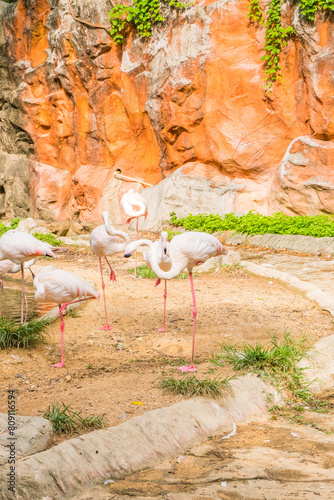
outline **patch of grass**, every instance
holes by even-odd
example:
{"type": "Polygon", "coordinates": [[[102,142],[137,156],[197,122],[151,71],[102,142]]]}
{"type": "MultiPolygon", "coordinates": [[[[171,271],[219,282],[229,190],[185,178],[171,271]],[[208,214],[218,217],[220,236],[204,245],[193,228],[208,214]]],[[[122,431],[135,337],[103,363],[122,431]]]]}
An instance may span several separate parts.
{"type": "MultiPolygon", "coordinates": [[[[182,366],[187,364],[187,360],[186,360],[183,358],[169,358],[161,357],[159,361],[166,365],[175,366],[182,366]]],[[[194,360],[194,364],[198,364],[199,362],[196,360],[194,360]]]]}
{"type": "Polygon", "coordinates": [[[328,412],[329,403],[324,403],[313,395],[309,388],[312,383],[304,380],[304,369],[298,366],[299,361],[306,356],[309,344],[305,336],[293,340],[290,332],[286,332],[280,341],[275,335],[270,335],[271,340],[267,344],[257,343],[256,345],[244,344],[242,346],[222,344],[220,353],[215,353],[210,360],[213,364],[221,366],[230,365],[234,371],[249,372],[257,373],[269,380],[281,391],[285,393],[282,404],[273,406],[271,410],[276,417],[281,416],[289,416],[293,419],[298,412],[302,412],[306,409],[318,412],[328,412]]]}
{"type": "MultiPolygon", "coordinates": [[[[156,275],[148,266],[144,265],[140,265],[142,266],[137,266],[137,275],[143,278],[151,279],[155,279],[156,281],[157,277],[156,275]]],[[[189,276],[189,274],[185,272],[182,272],[173,279],[187,279],[189,276]]],[[[130,268],[126,271],[130,274],[134,274],[135,272],[135,268],[130,268]]],[[[198,277],[198,274],[194,273],[193,274],[194,278],[198,277]]]]}
{"type": "Polygon", "coordinates": [[[89,363],[86,368],[89,369],[93,369],[93,365],[90,363],[89,363]]]}
{"type": "Polygon", "coordinates": [[[16,228],[18,225],[21,219],[17,218],[10,220],[9,226],[5,226],[5,224],[1,223],[0,224],[0,237],[8,231],[16,228]]]}
{"type": "Polygon", "coordinates": [[[70,317],[74,318],[81,317],[81,315],[77,309],[71,309],[68,313],[70,317]]]}
{"type": "Polygon", "coordinates": [[[164,392],[175,394],[178,394],[190,397],[195,396],[205,396],[216,397],[221,396],[223,391],[231,390],[229,382],[232,378],[226,378],[224,379],[217,377],[213,379],[208,378],[202,379],[197,379],[195,375],[190,376],[186,376],[180,379],[176,379],[173,377],[162,379],[158,382],[158,386],[162,388],[164,392]]]}
{"type": "Polygon", "coordinates": [[[44,331],[49,322],[48,321],[32,320],[27,323],[17,326],[15,323],[4,316],[0,316],[0,349],[13,348],[28,348],[36,345],[45,339],[44,331]]]}
{"type": "Polygon", "coordinates": [[[104,417],[101,415],[85,417],[82,416],[82,411],[76,412],[70,409],[71,404],[65,405],[65,403],[61,401],[62,402],[54,402],[50,404],[43,416],[45,418],[51,422],[53,429],[57,434],[78,432],[84,429],[96,429],[105,427],[104,417]]]}
{"type": "Polygon", "coordinates": [[[221,232],[232,230],[238,233],[253,235],[258,234],[281,234],[304,235],[319,237],[334,236],[334,215],[324,215],[308,216],[304,215],[290,216],[277,212],[270,216],[266,216],[251,211],[241,216],[236,216],[234,213],[226,214],[224,218],[217,214],[206,214],[194,215],[190,214],[186,217],[182,218],[177,218],[174,211],[170,215],[170,223],[176,226],[181,226],[188,230],[208,232],[208,233],[221,232]]]}
{"type": "Polygon", "coordinates": [[[43,242],[45,242],[50,244],[53,246],[60,246],[64,243],[54,235],[52,234],[34,233],[33,236],[43,242]]]}
{"type": "MultiPolygon", "coordinates": [[[[157,279],[156,275],[155,274],[149,267],[145,265],[140,265],[142,266],[137,266],[137,275],[143,278],[152,279],[157,279]]],[[[135,268],[130,268],[126,271],[130,274],[134,274],[135,272],[135,268]]]]}

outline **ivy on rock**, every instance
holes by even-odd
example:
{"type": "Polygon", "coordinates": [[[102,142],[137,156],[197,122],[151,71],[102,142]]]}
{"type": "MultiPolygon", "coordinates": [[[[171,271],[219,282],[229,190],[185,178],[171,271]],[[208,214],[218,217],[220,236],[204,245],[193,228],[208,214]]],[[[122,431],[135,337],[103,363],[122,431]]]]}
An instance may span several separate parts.
{"type": "MultiPolygon", "coordinates": [[[[265,62],[265,90],[268,94],[272,89],[273,83],[282,77],[280,61],[280,55],[283,47],[286,46],[288,39],[296,33],[292,26],[283,27],[281,20],[281,0],[271,0],[267,10],[264,15],[259,4],[259,0],[250,0],[249,5],[248,16],[251,21],[257,24],[265,24],[265,47],[266,53],[262,58],[265,62]]],[[[334,0],[300,0],[300,10],[307,22],[314,22],[315,15],[318,10],[329,11],[334,11],[334,0]]]]}
{"type": "MultiPolygon", "coordinates": [[[[164,21],[161,11],[161,5],[159,0],[135,0],[132,4],[128,5],[124,4],[116,4],[109,13],[109,17],[111,24],[111,29],[110,33],[114,41],[119,44],[123,43],[125,29],[129,26],[137,30],[140,35],[144,37],[148,37],[151,35],[153,25],[164,21]]],[[[192,5],[192,3],[182,3],[176,0],[170,0],[168,3],[171,8],[176,9],[183,10],[192,5]]],[[[168,0],[163,0],[166,4],[168,0]]]]}

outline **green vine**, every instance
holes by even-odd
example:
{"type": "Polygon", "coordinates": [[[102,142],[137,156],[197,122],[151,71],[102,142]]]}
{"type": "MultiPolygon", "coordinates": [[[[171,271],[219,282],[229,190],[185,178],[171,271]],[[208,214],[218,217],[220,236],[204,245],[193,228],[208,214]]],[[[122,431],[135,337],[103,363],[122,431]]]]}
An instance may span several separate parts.
{"type": "Polygon", "coordinates": [[[315,15],[318,9],[322,10],[327,11],[329,10],[334,11],[334,0],[301,0],[301,11],[302,13],[308,21],[313,22],[315,18],[315,15]]]}
{"type": "MultiPolygon", "coordinates": [[[[266,13],[265,18],[259,4],[259,0],[249,0],[248,18],[253,22],[257,24],[261,24],[265,23],[265,47],[266,53],[262,58],[265,62],[265,89],[266,93],[270,92],[274,83],[278,79],[282,77],[281,71],[280,58],[281,50],[287,43],[289,37],[296,33],[292,26],[283,27],[281,21],[281,0],[271,0],[266,13]]],[[[310,22],[314,21],[317,10],[321,9],[325,11],[334,11],[334,0],[300,0],[300,10],[305,19],[310,22]]]]}
{"type": "MultiPolygon", "coordinates": [[[[111,35],[115,43],[121,44],[124,40],[124,33],[127,27],[129,26],[139,31],[140,36],[149,37],[152,32],[152,28],[154,24],[164,21],[161,11],[161,5],[159,0],[135,0],[132,5],[120,4],[115,5],[109,13],[109,17],[111,24],[111,35]]],[[[168,3],[171,8],[183,10],[192,5],[193,2],[184,4],[176,0],[170,0],[168,3]]],[[[168,0],[164,0],[166,3],[168,0]]]]}

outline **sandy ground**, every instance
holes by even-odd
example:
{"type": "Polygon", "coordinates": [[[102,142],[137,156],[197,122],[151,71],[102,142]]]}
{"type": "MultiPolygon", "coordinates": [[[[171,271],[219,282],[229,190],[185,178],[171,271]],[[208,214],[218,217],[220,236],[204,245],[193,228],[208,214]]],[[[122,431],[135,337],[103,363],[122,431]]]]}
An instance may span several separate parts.
{"type": "MultiPolygon", "coordinates": [[[[107,424],[114,425],[152,409],[173,404],[184,397],[163,394],[157,383],[160,378],[168,376],[183,377],[176,367],[179,358],[190,360],[192,328],[192,297],[188,278],[168,281],[167,332],[156,332],[162,323],[164,285],[154,288],[155,280],[133,278],[126,270],[135,264],[119,255],[110,258],[117,277],[117,282],[107,282],[106,290],[110,322],[114,329],[106,332],[98,328],[104,324],[103,302],[90,301],[80,308],[78,317],[65,316],[65,335],[64,340],[65,368],[57,369],[50,366],[60,360],[60,324],[59,319],[49,327],[46,341],[35,348],[28,350],[17,349],[0,351],[0,373],[1,377],[0,412],[7,412],[7,389],[18,389],[17,407],[19,415],[37,415],[43,413],[52,401],[71,403],[74,410],[82,410],[84,415],[104,414],[107,424]]],[[[279,282],[251,275],[240,268],[232,269],[223,267],[211,274],[199,274],[195,281],[198,312],[197,323],[196,356],[199,377],[228,376],[228,369],[214,367],[209,361],[211,354],[220,350],[219,343],[252,343],[269,340],[268,332],[281,336],[287,330],[296,336],[307,333],[312,343],[334,333],[332,317],[315,304],[279,282]]],[[[95,282],[101,292],[98,259],[93,256],[89,248],[77,248],[60,257],[54,262],[40,260],[35,267],[36,273],[45,265],[54,264],[95,282]]]]}

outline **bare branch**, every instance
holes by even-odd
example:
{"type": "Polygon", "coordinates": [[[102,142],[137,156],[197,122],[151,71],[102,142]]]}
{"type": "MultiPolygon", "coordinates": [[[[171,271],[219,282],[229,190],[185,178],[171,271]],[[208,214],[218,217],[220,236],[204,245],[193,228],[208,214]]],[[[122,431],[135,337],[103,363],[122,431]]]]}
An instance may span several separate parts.
{"type": "MultiPolygon", "coordinates": [[[[78,18],[74,15],[70,1],[71,0],[67,0],[70,11],[71,16],[77,21],[91,27],[97,28],[104,29],[110,34],[110,31],[111,27],[109,24],[108,26],[96,25],[86,21],[78,18]]],[[[111,3],[114,7],[115,5],[115,4],[113,0],[110,0],[111,3]]]]}

